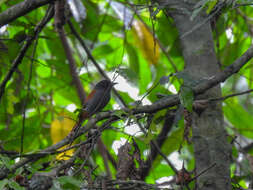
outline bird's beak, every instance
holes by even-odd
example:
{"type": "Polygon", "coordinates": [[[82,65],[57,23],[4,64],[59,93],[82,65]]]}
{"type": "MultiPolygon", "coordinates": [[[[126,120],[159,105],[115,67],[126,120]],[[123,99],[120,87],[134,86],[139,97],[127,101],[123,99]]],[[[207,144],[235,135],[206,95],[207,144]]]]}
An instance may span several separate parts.
{"type": "Polygon", "coordinates": [[[113,82],[112,85],[113,86],[119,83],[116,82],[113,82]]]}

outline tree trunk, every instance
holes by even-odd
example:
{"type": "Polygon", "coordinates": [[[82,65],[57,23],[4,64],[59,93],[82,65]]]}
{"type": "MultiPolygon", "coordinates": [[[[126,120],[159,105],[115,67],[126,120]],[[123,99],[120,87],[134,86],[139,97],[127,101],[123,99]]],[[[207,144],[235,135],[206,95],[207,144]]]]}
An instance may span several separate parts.
{"type": "MultiPolygon", "coordinates": [[[[192,125],[196,172],[199,173],[213,164],[216,163],[215,167],[214,167],[203,174],[197,179],[197,190],[231,190],[230,169],[230,159],[231,151],[229,143],[227,141],[227,137],[224,125],[223,115],[220,103],[215,102],[208,106],[208,107],[200,116],[193,112],[193,121],[192,125]]],[[[164,5],[168,6],[167,13],[172,16],[179,33],[180,41],[185,63],[185,71],[196,79],[211,77],[220,71],[214,48],[214,42],[212,36],[212,32],[209,20],[207,20],[207,16],[202,12],[192,20],[190,18],[196,1],[176,0],[177,1],[165,0],[159,0],[160,5],[164,5]]],[[[202,98],[221,97],[221,89],[219,85],[206,92],[206,93],[195,98],[202,98]]]]}

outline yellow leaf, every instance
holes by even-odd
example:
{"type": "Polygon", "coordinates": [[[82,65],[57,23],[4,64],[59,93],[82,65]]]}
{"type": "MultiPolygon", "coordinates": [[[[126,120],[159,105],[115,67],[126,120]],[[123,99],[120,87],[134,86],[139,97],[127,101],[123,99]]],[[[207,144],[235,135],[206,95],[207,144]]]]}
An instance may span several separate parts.
{"type": "MultiPolygon", "coordinates": [[[[58,160],[68,160],[73,154],[74,153],[74,149],[71,149],[64,152],[60,153],[56,156],[57,161],[58,160]]],[[[67,148],[69,146],[63,146],[63,147],[59,149],[59,150],[67,148]]]]}
{"type": "Polygon", "coordinates": [[[140,48],[143,55],[148,62],[150,64],[154,64],[154,65],[158,63],[160,56],[159,45],[157,41],[157,40],[154,39],[153,35],[149,30],[142,22],[136,20],[133,22],[133,26],[132,30],[135,37],[136,43],[139,47],[140,48]]]}
{"type": "MultiPolygon", "coordinates": [[[[53,143],[54,144],[60,141],[66,137],[70,132],[75,124],[75,121],[70,118],[66,113],[61,113],[51,124],[51,128],[50,132],[53,143]]],[[[70,158],[71,155],[72,157],[74,150],[72,149],[65,152],[61,153],[56,156],[56,159],[61,160],[66,160],[70,158]]],[[[65,146],[58,150],[60,150],[66,148],[66,146],[65,146]]]]}
{"type": "Polygon", "coordinates": [[[209,14],[213,9],[217,3],[217,0],[213,0],[215,1],[210,1],[210,2],[206,11],[207,14],[209,14]]]}

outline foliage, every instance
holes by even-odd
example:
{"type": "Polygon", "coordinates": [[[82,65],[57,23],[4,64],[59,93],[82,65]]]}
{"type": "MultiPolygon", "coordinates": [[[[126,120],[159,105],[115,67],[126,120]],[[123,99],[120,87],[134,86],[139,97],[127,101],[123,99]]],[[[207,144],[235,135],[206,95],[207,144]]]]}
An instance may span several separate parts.
{"type": "MultiPolygon", "coordinates": [[[[195,82],[193,78],[174,77],[175,70],[182,71],[184,67],[184,63],[180,46],[178,33],[172,19],[163,13],[163,7],[157,7],[151,10],[147,7],[146,1],[136,0],[126,1],[119,1],[131,11],[133,28],[126,28],[124,24],[125,20],[120,17],[106,0],[80,0],[86,9],[86,18],[78,23],[69,13],[68,17],[77,31],[104,72],[112,78],[116,74],[121,81],[116,87],[124,101],[131,107],[136,107],[136,101],[141,104],[157,102],[160,98],[168,97],[180,91],[180,101],[188,110],[192,112],[193,94],[191,85],[195,82]],[[170,75],[164,84],[158,84],[161,78],[170,75]],[[132,5],[137,4],[137,17],[132,5]],[[129,84],[132,90],[127,90],[127,86],[121,86],[129,84]]],[[[77,119],[77,114],[73,112],[75,108],[82,108],[70,71],[66,56],[52,19],[42,31],[36,40],[28,50],[22,62],[7,85],[0,104],[0,137],[2,150],[19,152],[21,148],[21,135],[24,128],[23,154],[29,154],[44,149],[61,140],[68,134],[77,119]]],[[[216,54],[222,69],[229,65],[246,51],[252,43],[253,29],[253,7],[228,4],[220,10],[219,16],[212,19],[213,34],[216,54]]],[[[235,184],[244,188],[250,180],[250,173],[247,169],[253,166],[250,160],[253,150],[243,148],[252,143],[253,135],[252,131],[253,107],[252,95],[249,93],[242,96],[236,96],[227,100],[222,103],[225,119],[225,125],[233,144],[233,157],[232,174],[235,184]],[[242,158],[237,160],[238,154],[242,158]]],[[[118,112],[114,115],[121,115],[123,120],[114,123],[112,127],[102,132],[102,140],[112,158],[117,160],[117,156],[113,147],[123,139],[130,140],[134,138],[139,148],[142,159],[147,159],[151,141],[156,139],[162,130],[168,109],[161,112],[153,113],[153,119],[148,127],[149,114],[134,116],[127,112],[118,112]],[[137,121],[144,129],[145,133],[136,125],[137,121]],[[137,132],[136,134],[129,134],[129,128],[137,132]]],[[[0,28],[0,82],[2,82],[24,43],[27,36],[33,32],[35,26],[45,15],[48,4],[35,10],[11,22],[5,27],[0,28]]],[[[192,170],[194,166],[193,148],[184,141],[182,114],[176,117],[181,117],[173,125],[161,149],[165,155],[171,159],[172,163],[182,167],[182,159],[186,168],[192,170]],[[184,150],[176,161],[170,155],[176,155],[180,147],[184,150]]],[[[94,84],[102,78],[100,74],[66,23],[64,27],[70,44],[73,56],[77,66],[77,71],[86,92],[90,92],[94,84]]],[[[223,96],[253,88],[253,70],[252,61],[239,72],[221,84],[223,96]]],[[[176,176],[161,156],[157,156],[153,163],[150,173],[146,178],[146,183],[155,183],[159,178],[176,176]]],[[[90,157],[90,166],[85,166],[85,169],[93,168],[91,175],[93,179],[106,173],[106,165],[101,153],[95,148],[90,157]]],[[[53,189],[77,189],[85,174],[81,173],[77,177],[63,176],[54,180],[53,189]]],[[[35,169],[34,173],[41,169],[48,172],[62,162],[55,160],[60,157],[56,153],[28,166],[35,169]],[[46,169],[41,166],[44,161],[50,163],[46,169]]],[[[24,189],[14,180],[17,175],[25,176],[30,179],[32,174],[24,167],[6,179],[0,182],[0,189],[7,187],[14,189],[24,189]]],[[[192,15],[193,20],[204,8],[206,13],[211,15],[215,9],[217,1],[206,1],[197,5],[192,15]]],[[[3,154],[0,158],[0,163],[10,167],[18,160],[3,154]]],[[[21,1],[0,1],[0,11],[2,12],[21,1]]],[[[114,97],[104,110],[112,110],[117,107],[118,100],[114,97]]],[[[117,171],[113,164],[107,160],[111,174],[114,179],[117,171]]],[[[76,160],[78,165],[82,165],[82,160],[76,160]]],[[[247,3],[245,0],[237,3],[247,3]]],[[[174,106],[171,110],[178,109],[174,106]]]]}

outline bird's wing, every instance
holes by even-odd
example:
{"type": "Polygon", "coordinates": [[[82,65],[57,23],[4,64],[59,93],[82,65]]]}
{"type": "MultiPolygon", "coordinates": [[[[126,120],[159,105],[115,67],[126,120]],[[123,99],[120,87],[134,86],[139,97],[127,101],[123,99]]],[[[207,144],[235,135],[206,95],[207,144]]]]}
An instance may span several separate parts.
{"type": "Polygon", "coordinates": [[[110,92],[109,94],[103,90],[96,90],[93,96],[90,100],[87,101],[85,109],[86,110],[88,111],[89,115],[93,115],[93,114],[98,112],[102,110],[100,109],[103,109],[110,99],[110,92]]]}

